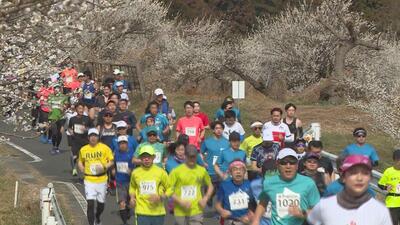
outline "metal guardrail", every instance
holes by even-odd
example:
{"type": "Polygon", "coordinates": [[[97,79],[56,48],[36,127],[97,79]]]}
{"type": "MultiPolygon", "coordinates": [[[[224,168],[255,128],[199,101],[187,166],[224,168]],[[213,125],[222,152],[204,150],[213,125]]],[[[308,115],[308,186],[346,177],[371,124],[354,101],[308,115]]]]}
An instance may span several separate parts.
{"type": "Polygon", "coordinates": [[[54,189],[53,183],[49,183],[46,188],[42,188],[41,191],[40,199],[41,201],[40,205],[42,214],[42,225],[66,225],[66,223],[58,203],[54,189]]]}
{"type": "MultiPolygon", "coordinates": [[[[382,173],[379,172],[375,170],[373,170],[372,173],[372,179],[370,183],[370,185],[375,192],[379,195],[383,197],[388,193],[385,191],[384,191],[378,187],[378,182],[382,176],[382,173]]],[[[337,171],[336,164],[336,159],[339,157],[333,154],[325,151],[322,151],[322,155],[330,159],[335,170],[336,171],[337,171]]]]}

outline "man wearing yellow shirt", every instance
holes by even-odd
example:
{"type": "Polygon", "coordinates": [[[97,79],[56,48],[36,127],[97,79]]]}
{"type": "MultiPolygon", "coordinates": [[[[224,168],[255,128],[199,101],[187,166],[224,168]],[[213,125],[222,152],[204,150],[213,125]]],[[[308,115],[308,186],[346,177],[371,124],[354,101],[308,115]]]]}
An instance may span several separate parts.
{"type": "Polygon", "coordinates": [[[153,146],[149,145],[146,145],[139,149],[139,157],[142,163],[140,167],[134,170],[131,175],[129,191],[130,195],[130,204],[132,208],[135,208],[136,222],[137,225],[160,225],[164,224],[164,219],[166,212],[164,205],[165,193],[167,189],[168,181],[168,175],[163,169],[153,163],[156,154],[153,146]]]}
{"type": "Polygon", "coordinates": [[[386,190],[388,193],[386,196],[386,207],[388,207],[390,212],[393,224],[396,225],[400,223],[400,150],[395,150],[393,153],[394,166],[387,168],[384,172],[381,178],[378,183],[378,185],[382,190],[386,190]]]}
{"type": "Polygon", "coordinates": [[[78,165],[79,168],[84,175],[85,192],[87,203],[87,217],[90,225],[101,225],[100,217],[104,209],[104,204],[106,196],[107,184],[107,171],[113,164],[113,157],[112,150],[106,145],[99,142],[99,131],[95,128],[91,128],[88,132],[89,144],[84,146],[80,149],[78,165]],[[94,207],[96,200],[97,202],[96,215],[94,207]]]}
{"type": "Polygon", "coordinates": [[[250,159],[253,148],[257,145],[262,143],[263,141],[261,133],[262,131],[263,123],[259,121],[256,121],[251,123],[250,128],[252,129],[253,133],[253,134],[244,139],[240,146],[240,149],[244,150],[246,152],[247,162],[248,165],[251,164],[250,159]]]}
{"type": "Polygon", "coordinates": [[[194,145],[187,145],[185,151],[186,162],[173,170],[170,174],[167,195],[172,197],[175,203],[174,210],[175,219],[177,225],[203,225],[203,209],[205,208],[206,204],[213,192],[213,187],[210,176],[208,174],[205,168],[200,166],[196,163],[198,151],[194,145]],[[203,186],[207,186],[207,191],[204,197],[202,196],[201,189],[203,186]]]}

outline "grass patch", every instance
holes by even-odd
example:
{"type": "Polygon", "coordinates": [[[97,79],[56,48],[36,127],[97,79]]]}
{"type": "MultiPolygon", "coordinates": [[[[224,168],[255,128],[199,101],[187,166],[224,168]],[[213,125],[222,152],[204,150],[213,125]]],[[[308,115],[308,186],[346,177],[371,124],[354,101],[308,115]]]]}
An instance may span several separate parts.
{"type": "Polygon", "coordinates": [[[41,225],[41,213],[39,205],[39,188],[36,186],[19,182],[19,200],[18,205],[15,210],[13,206],[14,200],[14,196],[15,184],[16,178],[11,174],[3,168],[0,167],[0,172],[2,175],[0,178],[0,197],[1,201],[0,208],[0,225],[41,225]]]}

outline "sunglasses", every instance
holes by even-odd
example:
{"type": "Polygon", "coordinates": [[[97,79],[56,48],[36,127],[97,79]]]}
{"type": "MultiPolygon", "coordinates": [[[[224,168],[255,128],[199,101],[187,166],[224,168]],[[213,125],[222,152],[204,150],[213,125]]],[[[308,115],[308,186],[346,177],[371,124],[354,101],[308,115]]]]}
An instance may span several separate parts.
{"type": "Polygon", "coordinates": [[[255,127],[252,129],[257,130],[262,130],[262,127],[255,127]]]}
{"type": "Polygon", "coordinates": [[[297,164],[297,160],[281,160],[280,159],[279,164],[283,166],[288,164],[292,165],[296,165],[297,164]]]}

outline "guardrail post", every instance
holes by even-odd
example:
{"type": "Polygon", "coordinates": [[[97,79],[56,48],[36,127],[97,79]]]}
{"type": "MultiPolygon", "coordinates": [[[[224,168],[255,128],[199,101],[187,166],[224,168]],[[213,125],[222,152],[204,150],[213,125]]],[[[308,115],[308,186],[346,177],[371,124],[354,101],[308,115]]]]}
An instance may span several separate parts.
{"type": "Polygon", "coordinates": [[[49,182],[48,187],[41,189],[41,197],[40,195],[41,203],[42,220],[42,225],[50,225],[47,221],[51,214],[51,200],[53,196],[53,184],[49,182]]]}

